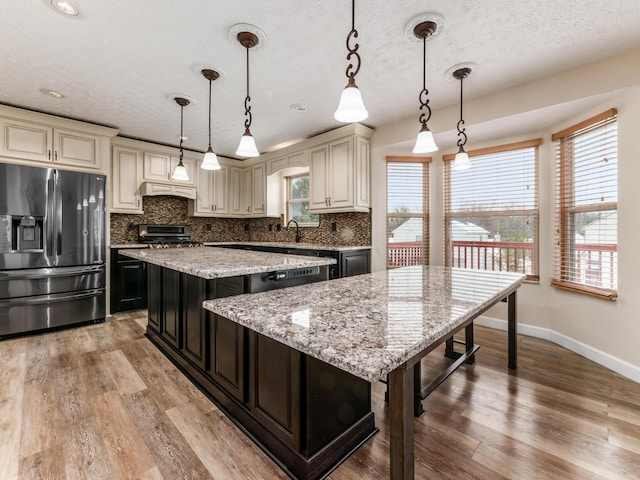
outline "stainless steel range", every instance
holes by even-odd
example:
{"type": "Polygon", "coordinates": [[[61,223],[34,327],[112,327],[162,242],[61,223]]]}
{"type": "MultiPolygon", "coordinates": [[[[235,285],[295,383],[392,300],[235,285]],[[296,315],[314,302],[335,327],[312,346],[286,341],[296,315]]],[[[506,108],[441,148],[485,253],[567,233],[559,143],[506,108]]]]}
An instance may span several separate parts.
{"type": "Polygon", "coordinates": [[[105,316],[105,176],[46,168],[0,163],[0,339],[6,336],[74,324],[103,321],[105,316]]]}
{"type": "Polygon", "coordinates": [[[195,242],[191,240],[191,227],[184,225],[149,225],[143,224],[138,226],[139,233],[138,238],[139,242],[149,244],[149,247],[157,249],[166,248],[199,247],[204,245],[200,242],[195,242]]]}

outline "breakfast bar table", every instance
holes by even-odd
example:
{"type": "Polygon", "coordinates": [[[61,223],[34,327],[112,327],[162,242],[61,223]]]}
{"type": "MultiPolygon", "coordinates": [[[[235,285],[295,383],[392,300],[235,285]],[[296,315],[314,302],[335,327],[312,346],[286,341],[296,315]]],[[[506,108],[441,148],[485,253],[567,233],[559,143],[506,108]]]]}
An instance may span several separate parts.
{"type": "MultiPolygon", "coordinates": [[[[390,479],[395,480],[414,479],[414,440],[413,419],[422,386],[415,384],[421,358],[462,329],[472,338],[473,320],[501,300],[508,302],[508,368],[517,367],[516,336],[516,291],[524,280],[523,274],[429,266],[415,266],[248,295],[242,295],[205,301],[204,308],[251,330],[369,382],[388,378],[390,437],[390,479]]],[[[475,346],[467,341],[465,348],[467,354],[472,354],[475,346]]]]}

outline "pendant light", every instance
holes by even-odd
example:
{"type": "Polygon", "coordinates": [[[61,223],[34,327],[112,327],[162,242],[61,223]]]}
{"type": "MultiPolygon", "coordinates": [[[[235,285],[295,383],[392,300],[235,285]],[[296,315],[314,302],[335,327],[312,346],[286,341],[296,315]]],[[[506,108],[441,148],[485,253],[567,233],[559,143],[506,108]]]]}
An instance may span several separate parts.
{"type": "Polygon", "coordinates": [[[245,98],[245,131],[241,139],[235,154],[242,157],[256,157],[260,155],[255,143],[253,136],[251,135],[250,128],[252,120],[251,107],[249,103],[251,99],[249,92],[249,49],[254,47],[258,44],[259,40],[257,36],[250,32],[245,31],[237,33],[237,39],[242,46],[246,48],[246,69],[247,73],[246,82],[246,90],[247,94],[245,98]]]}
{"type": "Polygon", "coordinates": [[[413,149],[413,153],[430,153],[438,150],[432,133],[428,127],[427,123],[431,116],[431,109],[429,105],[428,92],[426,85],[426,43],[436,31],[437,27],[436,23],[432,21],[427,21],[419,24],[414,28],[414,35],[423,40],[423,88],[419,94],[420,108],[421,114],[419,118],[422,127],[417,137],[415,145],[413,149]]]}
{"type": "Polygon", "coordinates": [[[189,100],[179,97],[174,98],[176,102],[180,107],[181,111],[180,134],[180,146],[179,161],[172,175],[172,180],[188,181],[189,179],[186,169],[183,163],[183,110],[185,106],[189,105],[189,100]]]}
{"type": "Polygon", "coordinates": [[[467,153],[465,152],[464,147],[467,141],[467,136],[465,132],[463,116],[463,80],[467,78],[471,73],[471,68],[465,67],[455,70],[452,75],[455,79],[460,80],[460,119],[457,125],[458,134],[459,138],[457,142],[459,149],[455,157],[452,169],[457,170],[463,170],[471,168],[471,162],[467,153]]]}
{"type": "Polygon", "coordinates": [[[208,116],[209,122],[208,126],[209,130],[209,140],[208,147],[200,167],[205,170],[219,170],[221,167],[211,145],[211,111],[212,81],[213,81],[219,78],[219,73],[210,69],[203,69],[202,72],[203,76],[209,81],[209,112],[208,116]]]}
{"type": "Polygon", "coordinates": [[[347,37],[346,44],[348,52],[346,59],[350,61],[352,56],[356,58],[356,67],[350,62],[346,70],[346,75],[348,79],[348,83],[342,93],[338,107],[334,115],[335,119],[342,122],[349,123],[361,121],[368,117],[368,113],[363,103],[361,93],[355,82],[355,77],[359,71],[361,64],[361,59],[358,52],[359,44],[355,43],[352,48],[349,43],[352,39],[357,39],[358,33],[355,27],[355,0],[352,0],[352,28],[347,37]]]}

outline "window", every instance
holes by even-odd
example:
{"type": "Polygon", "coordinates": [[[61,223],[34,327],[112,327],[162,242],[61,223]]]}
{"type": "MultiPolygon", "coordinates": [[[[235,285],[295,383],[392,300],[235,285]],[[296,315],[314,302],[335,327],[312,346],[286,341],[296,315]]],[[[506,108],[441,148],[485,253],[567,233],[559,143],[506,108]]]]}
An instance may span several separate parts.
{"type": "Polygon", "coordinates": [[[461,268],[507,271],[525,274],[528,280],[538,280],[538,147],[542,142],[541,138],[527,141],[467,152],[472,158],[472,168],[467,170],[454,170],[452,166],[455,155],[444,155],[445,265],[461,268]]]}
{"type": "Polygon", "coordinates": [[[301,226],[319,226],[319,215],[309,213],[309,174],[293,176],[285,177],[286,181],[287,200],[286,215],[285,221],[287,222],[292,219],[296,221],[301,226]]]}
{"type": "Polygon", "coordinates": [[[552,285],[562,288],[608,299],[616,297],[617,283],[617,132],[616,110],[612,109],[551,136],[556,143],[556,218],[555,275],[552,285]]]}
{"type": "Polygon", "coordinates": [[[428,204],[429,166],[430,158],[407,157],[387,157],[387,269],[413,265],[427,265],[429,261],[429,211],[428,204]]]}

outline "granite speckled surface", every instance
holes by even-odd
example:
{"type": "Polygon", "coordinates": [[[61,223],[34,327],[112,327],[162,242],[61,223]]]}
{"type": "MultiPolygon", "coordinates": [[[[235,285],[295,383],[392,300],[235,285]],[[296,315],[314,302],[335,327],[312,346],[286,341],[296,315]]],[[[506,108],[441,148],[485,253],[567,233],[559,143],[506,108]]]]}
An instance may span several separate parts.
{"type": "Polygon", "coordinates": [[[271,247],[299,249],[322,250],[329,251],[346,251],[367,249],[371,249],[371,246],[341,245],[337,246],[318,244],[287,242],[206,242],[203,244],[207,246],[228,245],[264,246],[271,247]]]}
{"type": "Polygon", "coordinates": [[[145,248],[149,249],[149,244],[137,244],[133,243],[135,244],[111,244],[110,247],[112,249],[127,249],[125,248],[140,249],[145,248]]]}
{"type": "Polygon", "coordinates": [[[337,260],[326,257],[314,257],[230,249],[210,247],[201,247],[197,248],[140,249],[121,250],[119,254],[206,279],[218,278],[269,272],[273,271],[335,264],[337,260]]]}
{"type": "Polygon", "coordinates": [[[520,285],[525,277],[516,273],[415,266],[259,293],[205,301],[204,308],[370,382],[376,381],[462,324],[505,296],[520,285]]]}

